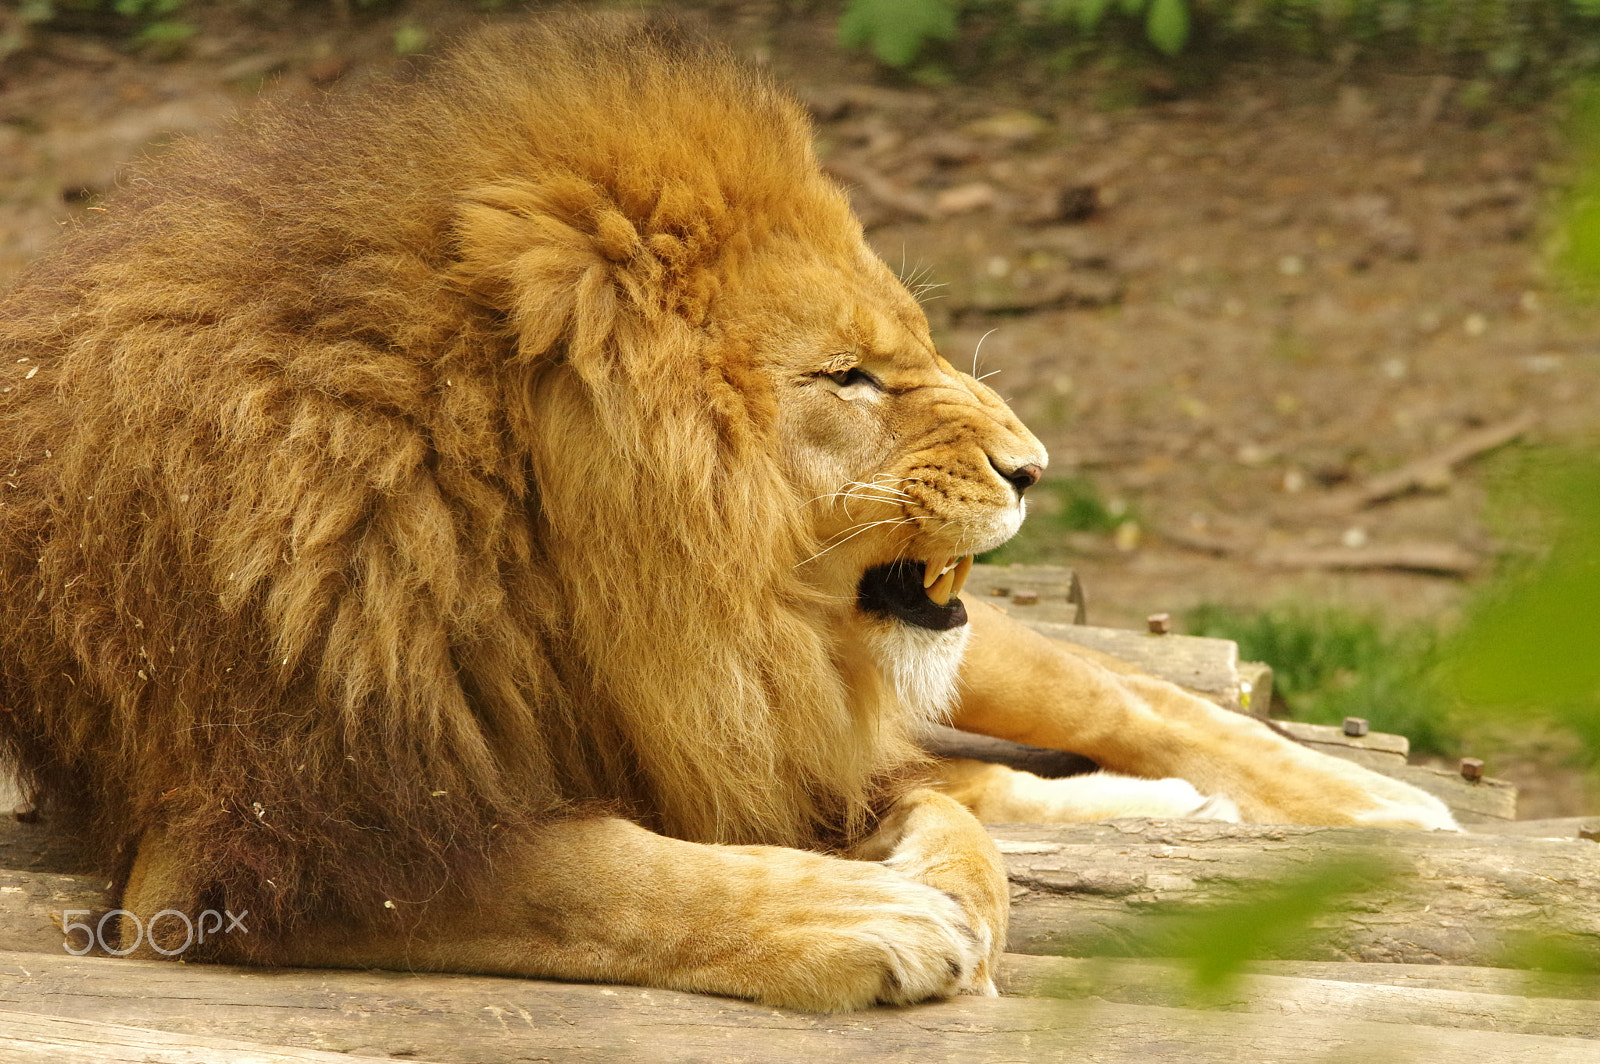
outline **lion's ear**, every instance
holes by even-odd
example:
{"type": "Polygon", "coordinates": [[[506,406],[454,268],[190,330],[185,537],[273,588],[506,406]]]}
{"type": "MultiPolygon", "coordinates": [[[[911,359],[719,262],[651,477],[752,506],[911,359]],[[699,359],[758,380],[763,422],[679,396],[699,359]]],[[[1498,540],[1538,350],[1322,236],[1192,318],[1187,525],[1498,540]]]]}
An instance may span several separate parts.
{"type": "Polygon", "coordinates": [[[634,228],[595,186],[576,178],[533,184],[502,183],[477,190],[458,205],[455,228],[457,260],[449,275],[452,282],[481,302],[506,315],[515,333],[519,358],[532,360],[564,342],[569,355],[580,360],[601,350],[616,326],[620,293],[637,288],[645,278],[621,276],[623,263],[630,263],[627,274],[636,274],[643,242],[634,228]]]}

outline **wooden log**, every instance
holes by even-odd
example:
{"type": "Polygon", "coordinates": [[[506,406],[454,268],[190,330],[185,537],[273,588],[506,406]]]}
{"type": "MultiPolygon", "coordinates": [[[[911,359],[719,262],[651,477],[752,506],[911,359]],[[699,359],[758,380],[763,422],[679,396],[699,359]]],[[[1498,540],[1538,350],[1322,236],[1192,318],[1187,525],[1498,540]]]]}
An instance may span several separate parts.
{"type": "Polygon", "coordinates": [[[1162,936],[1176,918],[1201,906],[1229,899],[1240,885],[1266,885],[1322,859],[1372,854],[1390,864],[1395,874],[1376,891],[1340,906],[1313,922],[1313,936],[1280,947],[1275,956],[1290,959],[1497,965],[1520,935],[1551,934],[1600,966],[1600,848],[1588,841],[1370,829],[1221,824],[1215,821],[1129,821],[1061,826],[990,825],[1005,856],[1013,890],[1010,947],[1013,952],[1061,955],[1154,955],[1169,948],[1162,936]]]}
{"type": "MultiPolygon", "coordinates": [[[[371,972],[263,970],[87,958],[0,955],[0,997],[9,1011],[44,1017],[91,1018],[208,1039],[226,1038],[358,1055],[486,1064],[514,1061],[729,1064],[805,1060],[810,1064],[871,1060],[912,1064],[1010,1061],[1127,1064],[1189,1064],[1238,1060],[1240,1054],[1284,1064],[1338,1059],[1471,1059],[1477,1064],[1593,1064],[1595,1043],[1578,1038],[1375,1022],[1333,1012],[1314,1014],[1203,1011],[1091,999],[967,998],[912,1007],[822,1017],[689,993],[526,980],[371,972]]],[[[0,1057],[7,1057],[7,1036],[0,1027],[0,1057]]]]}
{"type": "MultiPolygon", "coordinates": [[[[1407,985],[1403,974],[1392,974],[1390,982],[1368,983],[1354,978],[1320,977],[1256,968],[1220,998],[1207,1002],[1208,1007],[1259,1014],[1345,1016],[1380,1022],[1595,1039],[1600,1039],[1600,985],[1587,980],[1588,1000],[1526,996],[1543,988],[1536,974],[1477,968],[1444,970],[1511,976],[1511,992],[1495,992],[1471,984],[1482,980],[1462,979],[1463,988],[1407,985]]],[[[1122,1003],[1181,1007],[1204,1001],[1190,991],[1190,967],[1169,961],[1037,957],[1009,954],[1002,969],[1004,992],[1021,996],[1094,997],[1122,1003]]],[[[1324,965],[1320,967],[1416,969],[1417,965],[1324,965]]]]}

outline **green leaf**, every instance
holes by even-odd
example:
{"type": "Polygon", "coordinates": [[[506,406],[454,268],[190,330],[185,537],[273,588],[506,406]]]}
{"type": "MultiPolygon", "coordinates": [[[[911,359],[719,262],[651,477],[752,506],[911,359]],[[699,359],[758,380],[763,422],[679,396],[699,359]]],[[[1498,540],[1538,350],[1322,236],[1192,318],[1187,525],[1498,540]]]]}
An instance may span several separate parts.
{"type": "Polygon", "coordinates": [[[427,29],[410,22],[404,22],[394,31],[393,45],[397,55],[409,55],[419,53],[425,50],[431,37],[427,29]]]}
{"type": "Polygon", "coordinates": [[[954,38],[957,28],[957,0],[850,0],[839,22],[839,38],[846,47],[866,47],[881,61],[890,66],[906,67],[914,60],[925,42],[930,39],[948,40],[954,38]]]}
{"type": "Polygon", "coordinates": [[[1292,944],[1311,936],[1317,923],[1359,896],[1383,889],[1395,880],[1396,868],[1377,851],[1353,853],[1317,862],[1301,873],[1243,891],[1238,899],[1189,915],[1176,929],[1174,954],[1191,961],[1191,989],[1201,1000],[1220,998],[1230,992],[1253,960],[1281,955],[1292,944]]]}
{"type": "Polygon", "coordinates": [[[1146,25],[1147,37],[1153,45],[1169,56],[1175,55],[1181,51],[1188,38],[1190,27],[1186,0],[1153,0],[1150,6],[1146,25]]]}
{"type": "Polygon", "coordinates": [[[1112,0],[1076,0],[1075,7],[1078,26],[1082,31],[1087,32],[1094,30],[1101,21],[1112,0]]]}

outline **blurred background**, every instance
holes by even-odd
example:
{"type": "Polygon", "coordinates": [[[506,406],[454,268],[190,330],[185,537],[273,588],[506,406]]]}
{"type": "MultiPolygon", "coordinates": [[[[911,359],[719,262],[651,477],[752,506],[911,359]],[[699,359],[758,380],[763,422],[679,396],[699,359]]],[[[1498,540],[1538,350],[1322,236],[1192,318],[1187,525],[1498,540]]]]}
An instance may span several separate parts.
{"type": "MultiPolygon", "coordinates": [[[[1080,572],[1093,624],[1139,626],[1150,612],[1171,612],[1180,631],[1227,636],[1278,671],[1277,713],[1324,724],[1359,715],[1446,766],[1469,754],[1522,787],[1522,818],[1577,815],[1600,810],[1600,646],[1590,609],[1600,595],[1600,480],[1586,463],[1599,411],[1600,349],[1592,291],[1600,274],[1600,108],[1587,85],[1600,66],[1600,0],[732,0],[667,4],[790,84],[814,113],[823,162],[850,191],[873,244],[920,294],[946,357],[996,386],[1048,445],[1054,460],[1023,533],[987,561],[1063,564],[1080,572]]],[[[481,20],[514,19],[541,5],[477,0],[0,0],[0,286],[5,286],[75,218],[89,217],[132,159],[216,126],[260,98],[338,93],[437,48],[481,20]]]]}

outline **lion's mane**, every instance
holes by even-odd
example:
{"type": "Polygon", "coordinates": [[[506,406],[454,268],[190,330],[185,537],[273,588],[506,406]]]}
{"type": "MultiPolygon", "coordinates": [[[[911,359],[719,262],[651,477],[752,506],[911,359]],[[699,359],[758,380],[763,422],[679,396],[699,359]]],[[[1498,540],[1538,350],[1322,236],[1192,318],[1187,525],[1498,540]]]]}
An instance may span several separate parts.
{"type": "Polygon", "coordinates": [[[191,889],[183,904],[248,909],[281,930],[318,911],[375,920],[475,877],[502,834],[577,810],[609,809],[685,839],[815,845],[862,822],[909,747],[894,708],[842,680],[835,604],[807,589],[794,567],[813,550],[799,498],[779,474],[775,398],[748,362],[753,337],[724,335],[716,306],[749,261],[798,249],[855,260],[861,240],[841,193],[819,173],[798,105],[723,55],[656,28],[571,21],[483,33],[412,82],[383,85],[355,99],[263,109],[215,142],[185,144],[138,174],[0,304],[0,741],[22,775],[111,859],[163,824],[191,889]]]}

